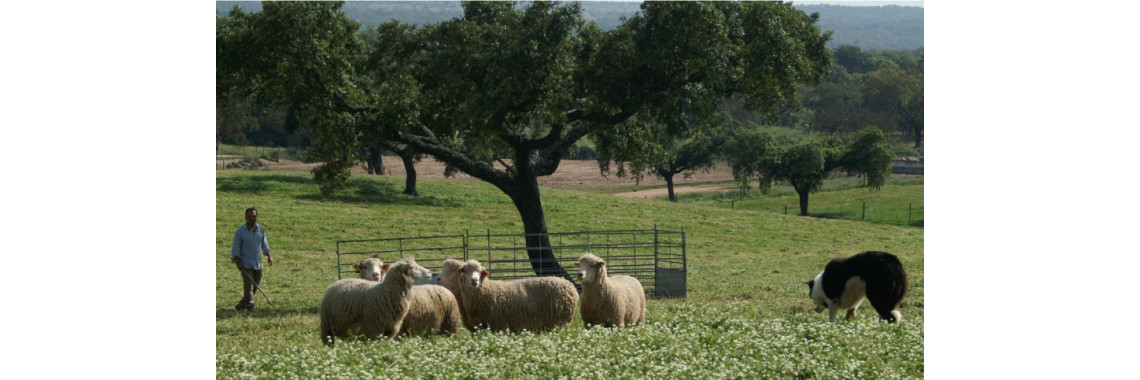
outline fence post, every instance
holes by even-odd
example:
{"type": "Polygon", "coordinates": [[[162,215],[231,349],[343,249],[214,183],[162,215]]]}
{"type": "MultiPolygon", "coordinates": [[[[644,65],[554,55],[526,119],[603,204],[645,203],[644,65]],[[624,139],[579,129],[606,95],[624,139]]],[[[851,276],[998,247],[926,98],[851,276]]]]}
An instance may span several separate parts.
{"type": "Polygon", "coordinates": [[[911,222],[912,214],[912,204],[908,204],[908,217],[907,224],[908,226],[911,222]]]}
{"type": "Polygon", "coordinates": [[[862,203],[862,210],[861,221],[864,220],[865,220],[866,202],[864,200],[862,203]]]}

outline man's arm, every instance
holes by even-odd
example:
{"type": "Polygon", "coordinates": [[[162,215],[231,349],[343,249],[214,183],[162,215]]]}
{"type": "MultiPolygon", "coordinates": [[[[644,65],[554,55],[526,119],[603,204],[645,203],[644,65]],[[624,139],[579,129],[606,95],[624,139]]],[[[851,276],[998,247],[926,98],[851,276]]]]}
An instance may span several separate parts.
{"type": "Polygon", "coordinates": [[[240,253],[240,230],[235,231],[231,252],[231,261],[236,263],[238,270],[244,270],[239,253],[240,253]]]}
{"type": "Polygon", "coordinates": [[[267,234],[265,234],[263,229],[261,245],[262,251],[266,254],[268,264],[271,266],[273,265],[273,257],[271,256],[270,249],[267,239],[267,234]]]}

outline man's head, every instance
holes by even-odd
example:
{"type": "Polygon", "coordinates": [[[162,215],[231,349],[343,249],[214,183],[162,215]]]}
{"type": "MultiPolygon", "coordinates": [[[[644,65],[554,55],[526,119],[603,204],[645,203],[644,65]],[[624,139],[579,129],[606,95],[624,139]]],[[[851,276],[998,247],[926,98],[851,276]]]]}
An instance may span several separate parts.
{"type": "Polygon", "coordinates": [[[257,210],[251,207],[245,210],[246,224],[251,227],[257,225],[257,210]]]}

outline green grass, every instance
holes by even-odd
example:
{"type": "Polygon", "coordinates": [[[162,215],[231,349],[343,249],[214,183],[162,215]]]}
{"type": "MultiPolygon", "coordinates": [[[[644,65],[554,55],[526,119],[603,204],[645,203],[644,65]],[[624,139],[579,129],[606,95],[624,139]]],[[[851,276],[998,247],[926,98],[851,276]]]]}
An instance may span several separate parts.
{"type": "Polygon", "coordinates": [[[412,338],[396,341],[341,344],[332,349],[322,346],[317,335],[317,309],[326,286],[336,280],[335,252],[337,240],[452,234],[465,232],[522,233],[521,221],[508,198],[492,186],[479,182],[456,180],[420,180],[418,199],[401,194],[403,178],[368,176],[353,177],[346,192],[329,198],[321,197],[309,174],[247,171],[219,171],[216,175],[216,374],[217,378],[408,378],[560,378],[583,377],[654,378],[923,377],[924,342],[923,229],[825,218],[808,218],[765,211],[726,208],[713,202],[673,203],[567,190],[543,189],[543,200],[550,232],[653,228],[686,229],[688,242],[688,298],[684,300],[650,299],[646,325],[622,330],[584,329],[577,316],[570,328],[545,333],[513,335],[463,332],[452,338],[412,338]],[[898,327],[878,323],[871,307],[865,303],[856,319],[832,326],[812,310],[803,283],[819,272],[829,259],[874,249],[896,253],[905,266],[910,282],[909,293],[899,308],[905,318],[898,327]],[[259,296],[257,312],[247,313],[232,310],[240,295],[241,279],[228,258],[233,232],[243,221],[243,209],[257,206],[278,263],[266,269],[263,284],[276,305],[270,307],[259,296]]]}
{"type": "MultiPolygon", "coordinates": [[[[923,227],[924,186],[922,176],[908,175],[896,175],[889,179],[886,185],[876,191],[862,186],[862,178],[845,177],[826,180],[821,190],[809,196],[808,211],[809,216],[821,218],[838,219],[904,226],[923,227]]],[[[764,211],[799,215],[799,197],[789,185],[777,185],[767,194],[762,194],[754,189],[743,195],[738,189],[719,193],[686,194],[678,198],[680,202],[734,209],[764,211]]],[[[725,189],[735,189],[735,184],[724,184],[725,189]]]]}

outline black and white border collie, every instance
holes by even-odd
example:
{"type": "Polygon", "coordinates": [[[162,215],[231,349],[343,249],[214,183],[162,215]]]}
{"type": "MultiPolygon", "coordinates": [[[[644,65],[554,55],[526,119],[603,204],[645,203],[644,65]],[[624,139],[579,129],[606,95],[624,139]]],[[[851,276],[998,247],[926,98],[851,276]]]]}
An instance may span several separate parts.
{"type": "Polygon", "coordinates": [[[838,310],[847,310],[847,319],[854,318],[856,309],[864,298],[868,299],[883,320],[894,324],[901,320],[901,314],[895,309],[905,295],[907,287],[906,275],[898,258],[890,253],[875,251],[866,251],[847,258],[832,259],[822,272],[812,280],[805,283],[809,286],[809,295],[815,304],[817,314],[828,308],[830,322],[836,323],[838,310]]]}

